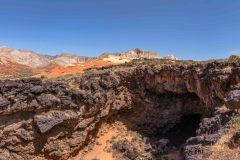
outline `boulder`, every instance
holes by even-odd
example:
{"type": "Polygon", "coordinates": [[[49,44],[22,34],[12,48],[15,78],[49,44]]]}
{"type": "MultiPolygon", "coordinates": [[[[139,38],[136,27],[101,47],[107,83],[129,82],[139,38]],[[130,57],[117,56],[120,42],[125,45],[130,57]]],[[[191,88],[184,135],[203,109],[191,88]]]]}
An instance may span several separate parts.
{"type": "Polygon", "coordinates": [[[70,111],[50,111],[50,112],[34,116],[34,121],[36,125],[39,129],[41,133],[44,133],[52,129],[53,127],[63,123],[64,121],[72,119],[77,119],[78,115],[74,112],[70,111]]]}
{"type": "Polygon", "coordinates": [[[229,145],[229,147],[234,148],[240,147],[240,131],[236,131],[238,132],[235,132],[230,140],[229,145]]]}

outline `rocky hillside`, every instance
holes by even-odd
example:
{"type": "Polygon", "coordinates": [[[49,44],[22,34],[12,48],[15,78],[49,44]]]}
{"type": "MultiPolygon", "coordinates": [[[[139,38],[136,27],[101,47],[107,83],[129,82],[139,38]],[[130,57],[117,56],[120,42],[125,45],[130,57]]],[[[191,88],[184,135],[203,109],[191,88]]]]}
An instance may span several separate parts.
{"type": "Polygon", "coordinates": [[[4,79],[15,77],[15,78],[28,77],[33,75],[32,68],[28,66],[20,64],[10,61],[9,60],[9,59],[4,57],[0,57],[0,76],[3,80],[4,79]]]}
{"type": "Polygon", "coordinates": [[[134,59],[160,59],[160,55],[156,53],[151,51],[147,51],[141,50],[137,48],[137,49],[126,51],[128,52],[118,53],[104,53],[98,57],[101,59],[107,61],[115,62],[116,63],[120,63],[129,62],[134,59]]]}
{"type": "Polygon", "coordinates": [[[16,50],[6,47],[0,47],[0,59],[1,59],[5,60],[2,62],[8,61],[19,64],[28,66],[34,68],[39,67],[43,67],[51,64],[55,64],[61,66],[68,66],[76,63],[83,62],[87,62],[99,59],[109,58],[109,59],[105,61],[115,61],[108,57],[113,57],[118,59],[122,59],[128,61],[135,59],[144,58],[149,59],[160,58],[160,56],[156,53],[149,51],[145,51],[138,49],[128,51],[123,53],[115,54],[102,54],[101,56],[97,57],[91,57],[72,55],[74,54],[63,53],[59,55],[55,56],[49,56],[38,54],[32,51],[22,50],[16,50]]]}
{"type": "Polygon", "coordinates": [[[110,56],[119,56],[121,58],[126,58],[137,59],[141,58],[154,59],[159,59],[160,57],[161,56],[156,53],[151,51],[146,51],[136,48],[137,49],[126,51],[128,52],[118,53],[104,53],[99,56],[99,58],[106,58],[110,56]]]}
{"type": "Polygon", "coordinates": [[[71,65],[75,63],[83,62],[87,62],[95,60],[96,58],[91,57],[79,56],[74,55],[66,53],[63,53],[61,54],[52,60],[51,63],[55,63],[61,66],[66,66],[71,65]]]}
{"type": "Polygon", "coordinates": [[[14,63],[18,63],[19,64],[28,66],[33,68],[46,66],[52,63],[55,64],[62,66],[66,66],[70,65],[74,63],[90,61],[95,59],[96,58],[87,57],[83,57],[65,53],[55,56],[47,56],[38,54],[32,51],[22,50],[16,50],[6,47],[0,47],[0,58],[3,58],[14,63]]]}
{"type": "Polygon", "coordinates": [[[50,64],[51,58],[49,57],[41,56],[31,51],[20,50],[16,50],[9,48],[5,47],[1,47],[0,50],[0,56],[6,59],[8,59],[8,61],[14,62],[20,64],[32,67],[35,67],[47,65],[49,62],[50,64]]]}
{"type": "MultiPolygon", "coordinates": [[[[174,63],[166,60],[150,60],[148,61],[137,61],[116,66],[89,70],[81,76],[51,81],[38,79],[25,79],[12,81],[8,80],[0,82],[0,90],[1,94],[0,101],[0,159],[12,160],[19,159],[68,159],[75,156],[80,151],[88,152],[85,147],[95,139],[102,124],[118,119],[127,126],[128,130],[135,131],[144,139],[141,143],[142,149],[137,148],[126,140],[117,143],[113,142],[112,149],[116,159],[158,159],[167,154],[178,152],[181,159],[194,160],[207,159],[211,154],[211,146],[221,138],[231,121],[235,113],[234,109],[240,109],[240,63],[235,63],[217,62],[204,64],[180,61],[174,63]],[[198,114],[200,124],[192,127],[199,130],[192,135],[176,132],[175,124],[179,123],[184,116],[192,116],[198,114]],[[183,139],[176,139],[176,137],[186,137],[183,139]],[[174,136],[175,132],[179,136],[174,136]]],[[[190,121],[195,120],[190,117],[190,121]]]]}
{"type": "Polygon", "coordinates": [[[141,58],[152,59],[159,59],[160,57],[161,56],[156,53],[151,51],[145,51],[137,48],[137,49],[126,51],[128,52],[120,53],[119,55],[120,57],[125,58],[130,58],[137,59],[141,58]]]}
{"type": "Polygon", "coordinates": [[[104,54],[98,57],[77,56],[72,54],[64,53],[54,56],[49,56],[38,54],[32,51],[22,50],[16,50],[6,47],[0,47],[0,67],[4,69],[0,73],[0,78],[14,78],[25,77],[33,75],[43,75],[46,77],[62,76],[68,74],[81,73],[90,66],[94,67],[95,66],[99,67],[108,65],[113,64],[118,64],[122,63],[129,62],[134,59],[151,59],[160,58],[159,55],[153,52],[140,50],[140,49],[131,50],[127,52],[116,54],[104,54]]]}
{"type": "Polygon", "coordinates": [[[169,54],[171,55],[167,55],[163,57],[163,59],[174,60],[178,60],[178,58],[173,55],[169,54]]]}

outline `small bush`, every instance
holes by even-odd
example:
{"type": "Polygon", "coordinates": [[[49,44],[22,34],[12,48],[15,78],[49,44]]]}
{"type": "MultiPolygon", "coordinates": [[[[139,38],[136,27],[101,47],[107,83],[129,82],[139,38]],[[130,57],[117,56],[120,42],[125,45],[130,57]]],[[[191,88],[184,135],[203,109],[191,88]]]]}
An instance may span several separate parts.
{"type": "Polygon", "coordinates": [[[144,62],[145,61],[149,60],[147,58],[143,58],[144,62]]]}
{"type": "Polygon", "coordinates": [[[240,62],[240,56],[235,55],[231,55],[228,59],[229,62],[240,62]]]}

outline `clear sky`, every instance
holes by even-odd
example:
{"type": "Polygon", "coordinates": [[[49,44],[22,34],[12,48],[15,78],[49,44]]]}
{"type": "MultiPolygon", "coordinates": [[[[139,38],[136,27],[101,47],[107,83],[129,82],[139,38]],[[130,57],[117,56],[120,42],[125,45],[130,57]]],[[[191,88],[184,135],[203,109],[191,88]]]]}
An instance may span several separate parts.
{"type": "Polygon", "coordinates": [[[17,49],[26,49],[35,51],[40,53],[53,55],[65,52],[81,55],[94,56],[104,52],[119,52],[124,51],[138,47],[142,49],[155,51],[162,55],[172,53],[182,59],[196,59],[223,58],[228,56],[232,53],[240,53],[240,0],[0,0],[0,45],[5,45],[17,49]]]}

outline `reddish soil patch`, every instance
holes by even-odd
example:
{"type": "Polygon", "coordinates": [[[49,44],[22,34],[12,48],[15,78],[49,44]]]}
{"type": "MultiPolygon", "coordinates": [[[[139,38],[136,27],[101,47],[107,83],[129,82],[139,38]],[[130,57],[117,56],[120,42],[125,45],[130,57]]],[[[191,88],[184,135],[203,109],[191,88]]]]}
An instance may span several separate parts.
{"type": "Polygon", "coordinates": [[[7,63],[3,64],[0,65],[0,78],[19,78],[32,76],[33,72],[31,68],[25,65],[20,65],[22,64],[15,63],[8,61],[7,63]]]}
{"type": "Polygon", "coordinates": [[[96,60],[96,61],[81,63],[77,63],[70,66],[64,67],[62,67],[58,66],[52,69],[49,70],[51,71],[45,71],[38,74],[33,77],[41,77],[41,76],[53,78],[51,77],[58,77],[66,75],[79,73],[83,73],[84,71],[85,70],[89,68],[101,67],[106,66],[112,65],[115,63],[100,60],[96,60]]]}
{"type": "MultiPolygon", "coordinates": [[[[146,141],[146,136],[145,139],[142,135],[135,131],[133,131],[128,127],[133,125],[132,124],[124,122],[121,120],[117,120],[111,123],[103,123],[100,128],[100,129],[95,138],[92,138],[90,143],[81,150],[79,152],[76,156],[70,158],[69,160],[120,160],[139,159],[137,160],[146,159],[156,159],[149,150],[146,150],[147,146],[146,141]]],[[[176,160],[182,160],[181,156],[179,151],[171,151],[167,154],[161,155],[161,159],[176,160]]]]}
{"type": "Polygon", "coordinates": [[[70,158],[70,160],[113,160],[118,159],[115,157],[115,153],[111,150],[111,141],[114,137],[115,140],[116,138],[120,139],[124,139],[124,138],[130,141],[132,138],[131,134],[128,131],[126,126],[121,122],[116,122],[113,124],[104,124],[101,128],[98,134],[96,139],[91,143],[83,150],[80,151],[77,156],[70,158]]]}
{"type": "Polygon", "coordinates": [[[32,68],[28,66],[8,61],[3,62],[5,63],[0,64],[0,78],[15,78],[32,77],[30,76],[37,77],[42,77],[42,76],[51,78],[58,77],[71,74],[82,73],[87,69],[91,68],[107,66],[116,64],[116,63],[99,60],[96,60],[96,61],[81,63],[72,64],[71,66],[62,67],[57,64],[52,63],[44,67],[32,68]]]}
{"type": "Polygon", "coordinates": [[[55,63],[51,63],[46,66],[34,68],[33,71],[35,74],[39,74],[43,72],[48,72],[54,69],[58,68],[62,67],[61,66],[55,63]]]}

